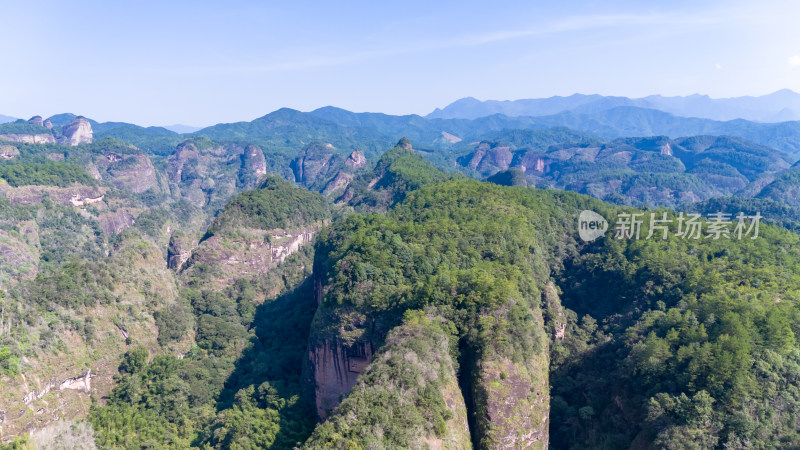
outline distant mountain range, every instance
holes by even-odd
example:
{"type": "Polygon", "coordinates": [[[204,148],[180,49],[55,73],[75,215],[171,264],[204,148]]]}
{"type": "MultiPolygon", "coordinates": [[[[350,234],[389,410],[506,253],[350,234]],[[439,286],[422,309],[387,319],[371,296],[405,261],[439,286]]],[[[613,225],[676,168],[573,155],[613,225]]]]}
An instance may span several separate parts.
{"type": "Polygon", "coordinates": [[[4,123],[13,122],[17,120],[16,118],[9,116],[7,116],[0,114],[0,123],[4,123]]]}
{"type": "Polygon", "coordinates": [[[195,132],[203,128],[201,127],[197,127],[188,125],[180,124],[175,124],[171,125],[167,125],[162,127],[166,129],[180,134],[187,134],[195,132]]]}
{"type": "Polygon", "coordinates": [[[252,121],[217,125],[200,130],[195,133],[212,139],[240,141],[250,139],[266,147],[295,148],[316,140],[322,140],[340,148],[356,145],[370,155],[406,136],[422,148],[446,148],[461,142],[481,140],[489,133],[506,130],[540,130],[555,127],[563,127],[594,135],[605,140],[628,137],[665,136],[672,138],[701,135],[722,135],[742,138],[800,157],[800,122],[762,123],[747,120],[719,121],[708,119],[680,117],[658,110],[627,106],[620,106],[591,113],[564,112],[547,116],[525,116],[515,117],[499,114],[472,119],[448,119],[426,118],[417,115],[395,116],[377,113],[355,113],[335,107],[325,107],[307,113],[284,108],[252,121]]]}
{"type": "Polygon", "coordinates": [[[514,117],[519,116],[545,116],[568,112],[579,114],[592,114],[623,106],[653,109],[684,117],[693,117],[724,121],[738,119],[763,122],[782,122],[800,119],[800,94],[784,89],[767,95],[755,97],[749,96],[713,99],[706,95],[666,97],[655,95],[639,98],[576,94],[566,97],[557,96],[546,98],[499,101],[495,100],[481,101],[471,97],[460,99],[441,109],[437,109],[427,116],[429,118],[460,119],[473,119],[498,114],[514,117]]]}
{"type": "MultiPolygon", "coordinates": [[[[557,109],[555,100],[549,99],[512,102],[474,102],[478,105],[505,105],[517,109],[474,118],[438,118],[433,114],[427,117],[416,115],[397,116],[378,113],[357,113],[330,106],[307,112],[283,108],[251,121],[219,124],[188,133],[179,133],[166,127],[144,127],[122,122],[97,122],[90,119],[95,138],[112,137],[126,141],[147,152],[167,155],[188,135],[203,136],[219,141],[255,143],[267,150],[293,155],[299,149],[315,141],[328,143],[346,152],[358,147],[369,157],[375,156],[402,137],[410,138],[420,148],[435,150],[461,146],[485,139],[492,133],[508,130],[539,130],[561,127],[588,134],[606,141],[624,137],[666,136],[673,139],[690,136],[706,135],[738,137],[785,152],[796,160],[800,155],[800,120],[770,123],[739,119],[725,121],[693,117],[684,117],[657,109],[634,106],[608,106],[620,99],[597,96],[573,96],[560,99],[572,109],[547,115],[519,116],[526,102],[542,106],[530,113],[540,113],[557,109]],[[587,102],[590,97],[595,101],[587,102]]],[[[60,114],[48,118],[55,127],[64,126],[75,118],[75,114],[60,114]]],[[[453,104],[438,113],[452,112],[453,104]]],[[[797,96],[790,91],[780,91],[790,96],[797,96]]]]}

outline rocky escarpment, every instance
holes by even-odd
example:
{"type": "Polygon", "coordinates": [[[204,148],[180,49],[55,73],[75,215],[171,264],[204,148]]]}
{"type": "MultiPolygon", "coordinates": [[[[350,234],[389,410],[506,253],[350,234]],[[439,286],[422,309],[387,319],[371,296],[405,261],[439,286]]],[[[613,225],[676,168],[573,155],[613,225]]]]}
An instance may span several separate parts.
{"type": "Polygon", "coordinates": [[[243,168],[244,174],[249,175],[257,181],[258,179],[267,173],[266,159],[263,152],[259,147],[249,143],[245,148],[243,155],[243,168]]]}
{"type": "Polygon", "coordinates": [[[342,157],[336,153],[334,148],[329,144],[314,143],[306,147],[300,155],[292,162],[290,166],[294,174],[295,182],[315,191],[319,191],[344,166],[344,162],[342,157]]]}
{"type": "MultiPolygon", "coordinates": [[[[249,228],[237,228],[234,233],[222,233],[211,236],[201,242],[193,252],[186,264],[185,272],[191,273],[194,267],[200,264],[212,265],[218,274],[214,282],[220,287],[228,285],[238,278],[263,277],[289,256],[295,253],[302,247],[311,243],[321,224],[290,230],[264,230],[249,228]]],[[[170,253],[170,264],[176,268],[183,265],[180,261],[185,255],[188,243],[176,237],[170,253]]]]}
{"type": "Polygon", "coordinates": [[[52,144],[56,143],[56,139],[54,138],[52,134],[43,134],[0,134],[0,140],[4,140],[14,142],[24,143],[31,144],[52,144]]]}
{"type": "Polygon", "coordinates": [[[326,340],[317,343],[314,347],[309,349],[309,362],[314,388],[314,401],[318,416],[323,419],[338,406],[341,401],[351,390],[355,384],[360,374],[364,373],[372,358],[374,350],[370,342],[358,342],[349,345],[337,339],[326,340]]]}
{"type": "Polygon", "coordinates": [[[514,157],[509,146],[494,146],[490,143],[486,142],[482,142],[469,154],[462,157],[458,158],[458,162],[464,166],[482,173],[490,173],[508,169],[514,157]]]}
{"type": "MultiPolygon", "coordinates": [[[[465,403],[459,388],[454,362],[448,350],[450,338],[443,328],[447,321],[433,311],[428,313],[411,316],[388,335],[386,343],[368,367],[357,369],[363,374],[354,385],[351,393],[328,420],[318,427],[303,447],[308,449],[327,448],[346,448],[348,444],[357,443],[364,448],[393,448],[472,449],[465,403]],[[420,412],[419,407],[423,403],[431,407],[420,412]]],[[[342,373],[342,368],[332,367],[329,373],[334,377],[342,373]]],[[[362,359],[349,357],[349,364],[362,359]]],[[[336,361],[335,357],[329,355],[326,359],[336,361]]]]}
{"type": "Polygon", "coordinates": [[[168,166],[167,171],[170,183],[179,183],[184,180],[184,166],[189,162],[193,160],[196,161],[199,156],[199,152],[196,146],[193,142],[187,141],[178,145],[175,152],[168,158],[168,166]]]}
{"type": "Polygon", "coordinates": [[[221,208],[239,190],[253,188],[266,171],[266,162],[262,151],[256,146],[251,145],[246,147],[233,143],[217,144],[203,138],[192,138],[178,145],[175,152],[167,158],[167,176],[172,192],[187,200],[197,207],[210,207],[221,208]],[[237,166],[239,170],[231,170],[237,166]]]}
{"type": "Polygon", "coordinates": [[[60,204],[67,206],[81,207],[102,202],[106,189],[101,187],[81,186],[75,186],[63,188],[48,186],[24,186],[15,188],[5,184],[0,184],[0,195],[4,195],[8,200],[14,203],[25,205],[41,203],[45,196],[60,204]]]}
{"type": "Polygon", "coordinates": [[[175,270],[180,270],[187,261],[188,261],[197,245],[196,241],[190,236],[188,236],[178,231],[171,235],[168,247],[167,260],[168,268],[175,270]]]}
{"type": "Polygon", "coordinates": [[[0,145],[0,159],[12,159],[19,156],[20,154],[19,150],[15,147],[6,145],[0,145]]]}
{"type": "Polygon", "coordinates": [[[354,178],[354,174],[346,172],[341,171],[331,180],[327,183],[321,192],[324,196],[329,196],[333,195],[338,192],[343,192],[354,178]]]}
{"type": "Polygon", "coordinates": [[[61,142],[73,146],[92,142],[93,138],[93,131],[90,123],[86,118],[78,117],[74,119],[62,129],[62,137],[61,142]]]}
{"type": "MultiPolygon", "coordinates": [[[[527,350],[527,355],[514,357],[508,352],[484,351],[493,346],[488,343],[479,343],[481,356],[472,368],[472,404],[468,406],[475,416],[475,436],[481,448],[535,448],[546,449],[548,445],[550,399],[549,390],[549,350],[548,339],[544,332],[544,324],[538,308],[533,308],[530,327],[524,330],[529,335],[522,338],[535,344],[527,350]]],[[[493,320],[503,320],[507,310],[501,310],[493,315],[493,320]]]]}
{"type": "Polygon", "coordinates": [[[51,381],[46,383],[41,390],[35,390],[31,391],[23,397],[22,402],[26,405],[28,405],[36,399],[40,399],[56,388],[60,390],[69,389],[78,391],[87,394],[91,394],[91,369],[87,369],[82,375],[67,378],[60,382],[56,381],[51,381]]]}
{"type": "Polygon", "coordinates": [[[116,234],[135,223],[135,216],[129,211],[125,209],[121,209],[111,212],[105,212],[98,215],[97,220],[101,228],[106,235],[109,236],[116,234]]]}
{"type": "MultiPolygon", "coordinates": [[[[542,229],[541,222],[548,223],[536,206],[515,197],[523,192],[465,180],[458,180],[419,189],[404,202],[382,215],[332,225],[318,241],[315,257],[313,283],[318,306],[309,334],[306,379],[319,417],[329,418],[317,437],[336,447],[329,439],[339,436],[365,447],[381,445],[380,432],[375,443],[368,425],[394,419],[397,409],[407,416],[441,424],[434,437],[444,437],[450,428],[435,418],[443,406],[463,402],[471,418],[467,429],[478,448],[547,448],[549,440],[549,363],[550,339],[541,301],[555,295],[545,254],[532,230],[542,229]],[[415,352],[440,352],[459,363],[458,392],[443,402],[436,398],[443,388],[427,393],[424,402],[407,401],[415,395],[415,388],[404,388],[419,362],[442,377],[442,363],[428,354],[415,356],[415,352]],[[419,314],[436,317],[448,337],[409,349],[391,350],[392,336],[419,314]],[[445,228],[471,244],[466,258],[437,238],[445,228]],[[403,356],[381,370],[384,351],[391,356],[395,350],[403,356]],[[398,398],[380,388],[384,383],[403,393],[398,398]],[[509,230],[498,235],[498,226],[509,230]]],[[[383,156],[377,167],[385,166],[385,174],[396,174],[396,163],[414,163],[419,156],[401,146],[383,156]]],[[[554,297],[546,312],[554,334],[564,333],[563,314],[554,297]]],[[[412,431],[415,441],[438,445],[432,436],[412,431]]],[[[403,446],[410,435],[401,433],[385,440],[403,446]]],[[[424,387],[427,382],[415,381],[424,387]]]]}
{"type": "Polygon", "coordinates": [[[345,165],[351,168],[356,169],[360,168],[366,165],[367,161],[364,154],[361,150],[355,149],[349,156],[345,162],[345,165]]]}
{"type": "Polygon", "coordinates": [[[135,193],[142,193],[151,189],[158,188],[158,182],[155,169],[150,159],[145,155],[141,153],[130,155],[120,155],[108,152],[96,160],[95,166],[98,171],[102,170],[105,175],[104,178],[111,182],[112,185],[118,189],[124,190],[135,193]]]}

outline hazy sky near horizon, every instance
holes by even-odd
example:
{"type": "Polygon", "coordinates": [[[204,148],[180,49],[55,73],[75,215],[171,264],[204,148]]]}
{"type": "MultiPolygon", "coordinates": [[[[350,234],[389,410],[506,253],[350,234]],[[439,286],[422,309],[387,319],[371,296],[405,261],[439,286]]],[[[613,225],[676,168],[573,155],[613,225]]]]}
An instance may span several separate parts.
{"type": "Polygon", "coordinates": [[[102,121],[123,121],[146,125],[190,124],[199,126],[253,119],[283,106],[308,111],[328,104],[355,111],[426,114],[464,96],[504,100],[580,93],[629,96],[707,94],[713,97],[761,95],[785,88],[800,91],[800,2],[772,0],[757,1],[547,1],[443,2],[421,1],[285,2],[259,1],[49,1],[24,2],[0,0],[0,55],[0,114],[22,117],[70,112],[102,121]]]}

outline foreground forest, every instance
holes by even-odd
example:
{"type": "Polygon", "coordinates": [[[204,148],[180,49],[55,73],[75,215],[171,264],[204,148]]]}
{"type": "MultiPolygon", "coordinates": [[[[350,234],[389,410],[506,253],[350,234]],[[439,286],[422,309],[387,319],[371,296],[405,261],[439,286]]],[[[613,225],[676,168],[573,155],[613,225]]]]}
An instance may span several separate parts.
{"type": "MultiPolygon", "coordinates": [[[[195,136],[184,139],[127,129],[141,146],[158,143],[148,151],[112,136],[75,145],[56,143],[3,143],[0,167],[0,384],[0,439],[10,448],[80,440],[104,448],[782,448],[800,446],[800,329],[800,254],[793,192],[796,170],[782,152],[734,138],[633,139],[604,142],[572,130],[497,132],[485,141],[441,151],[418,150],[405,138],[386,152],[355,150],[353,141],[313,142],[297,153],[252,142],[195,136]],[[678,231],[678,213],[663,205],[709,214],[718,211],[765,215],[756,236],[690,239],[678,231]],[[618,216],[641,212],[645,232],[654,218],[670,218],[666,239],[615,237],[618,216]],[[578,216],[585,209],[609,219],[609,233],[589,243],[578,238],[578,216]]],[[[19,133],[61,133],[57,130],[16,123],[19,133]]]]}

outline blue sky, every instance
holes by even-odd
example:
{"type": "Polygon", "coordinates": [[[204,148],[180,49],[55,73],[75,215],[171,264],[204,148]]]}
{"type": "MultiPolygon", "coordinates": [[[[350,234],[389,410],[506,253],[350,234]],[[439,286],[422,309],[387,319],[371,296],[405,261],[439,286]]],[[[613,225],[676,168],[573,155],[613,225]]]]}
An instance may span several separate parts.
{"type": "Polygon", "coordinates": [[[368,2],[160,1],[46,1],[26,2],[0,0],[0,113],[20,117],[71,112],[103,121],[125,121],[148,125],[184,124],[203,125],[252,119],[284,106],[306,111],[331,104],[355,111],[376,111],[394,114],[425,113],[465,96],[487,99],[514,99],[588,93],[631,96],[707,94],[714,97],[766,94],[786,87],[800,92],[800,2],[767,0],[758,2],[716,1],[600,1],[436,2],[432,1],[368,2]]]}

